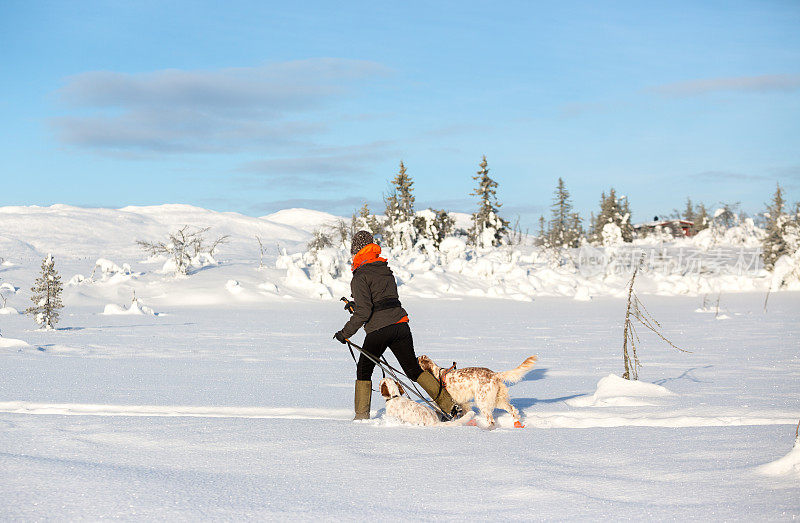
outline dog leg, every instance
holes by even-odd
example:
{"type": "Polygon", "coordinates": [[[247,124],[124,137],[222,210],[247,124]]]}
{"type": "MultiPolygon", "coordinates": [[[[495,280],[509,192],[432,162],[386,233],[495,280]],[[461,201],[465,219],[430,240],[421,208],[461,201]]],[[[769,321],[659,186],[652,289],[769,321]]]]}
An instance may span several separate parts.
{"type": "Polygon", "coordinates": [[[495,405],[497,392],[495,388],[491,386],[487,387],[482,387],[475,396],[475,403],[481,414],[489,424],[490,428],[494,428],[495,421],[493,416],[493,412],[495,405]]]}
{"type": "Polygon", "coordinates": [[[513,418],[515,420],[514,425],[515,428],[524,428],[521,422],[519,411],[514,406],[510,404],[510,400],[508,390],[505,385],[501,385],[498,392],[497,401],[497,407],[508,412],[513,418]]]}
{"type": "Polygon", "coordinates": [[[506,388],[504,384],[498,391],[497,402],[497,408],[504,410],[511,414],[515,421],[520,421],[520,416],[518,410],[514,406],[510,404],[510,400],[507,387],[506,388]]]}

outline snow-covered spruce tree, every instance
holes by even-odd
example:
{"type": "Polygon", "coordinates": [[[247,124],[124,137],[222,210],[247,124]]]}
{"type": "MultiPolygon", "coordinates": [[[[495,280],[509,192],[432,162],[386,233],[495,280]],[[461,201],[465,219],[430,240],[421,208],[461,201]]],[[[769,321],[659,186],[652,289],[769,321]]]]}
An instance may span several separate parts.
{"type": "Polygon", "coordinates": [[[538,228],[539,226],[538,235],[536,241],[536,245],[541,246],[545,245],[546,241],[546,221],[544,216],[540,215],[538,222],[538,228]]]}
{"type": "Polygon", "coordinates": [[[629,207],[629,202],[625,196],[617,197],[614,189],[612,187],[608,196],[603,192],[601,196],[601,210],[595,221],[591,236],[592,241],[601,244],[615,243],[620,237],[623,242],[632,242],[633,238],[633,227],[631,221],[631,215],[629,207]]]}
{"type": "Polygon", "coordinates": [[[738,225],[742,219],[739,207],[741,202],[737,202],[732,204],[723,202],[721,207],[716,210],[711,221],[711,226],[716,228],[721,231],[729,229],[738,225]]]}
{"type": "Polygon", "coordinates": [[[384,233],[384,237],[388,246],[394,249],[408,250],[414,247],[417,237],[417,233],[413,225],[414,211],[413,181],[407,173],[403,162],[401,160],[399,172],[392,181],[392,188],[388,196],[384,198],[386,206],[385,213],[387,218],[384,233]]]}
{"type": "Polygon", "coordinates": [[[709,227],[710,221],[707,210],[704,204],[701,203],[696,206],[696,209],[694,215],[693,225],[691,229],[693,235],[709,227]]]}
{"type": "Polygon", "coordinates": [[[766,222],[766,235],[762,242],[762,258],[766,269],[772,271],[777,260],[783,255],[793,256],[800,246],[800,213],[797,209],[792,215],[784,211],[786,204],[781,187],[777,185],[772,201],[767,207],[765,214],[766,222]]]}
{"type": "Polygon", "coordinates": [[[695,213],[693,205],[690,197],[687,197],[686,207],[685,208],[682,215],[682,220],[694,222],[695,218],[695,213]]]}
{"type": "Polygon", "coordinates": [[[572,205],[569,193],[565,186],[562,178],[559,178],[552,205],[551,206],[551,218],[546,236],[548,244],[553,247],[579,247],[583,231],[580,215],[572,212],[572,205]]]}
{"type": "Polygon", "coordinates": [[[497,212],[501,204],[497,201],[496,190],[499,184],[488,176],[489,170],[485,154],[480,164],[480,169],[472,179],[478,181],[478,186],[472,194],[479,197],[479,210],[472,215],[473,225],[469,232],[469,243],[480,248],[487,248],[499,246],[505,241],[508,234],[509,222],[500,217],[497,212]]]}
{"type": "Polygon", "coordinates": [[[428,209],[417,213],[414,219],[414,226],[420,239],[430,241],[434,248],[438,250],[440,245],[445,238],[453,232],[455,224],[455,220],[446,210],[440,210],[428,209]]]}
{"type": "Polygon", "coordinates": [[[383,222],[376,216],[372,214],[367,203],[365,202],[358,212],[358,222],[359,226],[356,230],[367,230],[373,234],[373,236],[379,235],[383,237],[385,233],[383,222]]]}
{"type": "Polygon", "coordinates": [[[31,299],[34,305],[25,310],[25,314],[31,314],[40,328],[49,329],[54,329],[59,319],[59,310],[63,308],[61,297],[63,289],[60,276],[55,268],[53,255],[49,254],[42,262],[40,275],[31,289],[32,293],[31,299]]]}

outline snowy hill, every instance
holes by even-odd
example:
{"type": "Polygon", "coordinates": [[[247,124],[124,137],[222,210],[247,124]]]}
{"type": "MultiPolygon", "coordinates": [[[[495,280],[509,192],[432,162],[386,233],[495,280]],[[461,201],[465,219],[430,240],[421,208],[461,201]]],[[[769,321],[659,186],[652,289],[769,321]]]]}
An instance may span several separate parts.
{"type": "Polygon", "coordinates": [[[279,211],[275,213],[262,217],[261,219],[293,227],[309,233],[323,225],[331,225],[341,218],[328,213],[313,210],[298,208],[292,208],[279,211]]]}
{"type": "Polygon", "coordinates": [[[199,227],[212,227],[211,235],[231,235],[231,240],[228,252],[251,258],[256,234],[269,241],[296,244],[307,240],[308,234],[301,229],[266,219],[250,217],[235,213],[221,213],[187,205],[167,205],[143,207],[125,207],[121,209],[83,208],[64,205],[54,205],[49,207],[0,207],[0,247],[8,259],[17,254],[13,243],[28,245],[37,255],[50,252],[59,257],[83,258],[123,256],[127,258],[141,256],[141,251],[135,244],[137,239],[152,240],[162,239],[165,233],[187,224],[199,227]]]}
{"type": "MultiPolygon", "coordinates": [[[[217,212],[187,205],[166,205],[117,209],[83,208],[64,205],[47,206],[0,207],[0,256],[5,263],[0,272],[0,278],[21,289],[9,301],[8,306],[25,307],[29,288],[43,258],[50,252],[55,256],[57,268],[66,284],[65,303],[93,303],[102,308],[109,300],[127,304],[134,291],[140,297],[154,304],[181,303],[209,304],[230,301],[234,295],[225,288],[228,281],[245,280],[253,289],[269,280],[278,280],[280,271],[270,270],[282,248],[294,253],[304,247],[311,234],[302,228],[274,221],[228,212],[217,212]],[[205,235],[211,240],[227,235],[229,240],[218,249],[215,271],[200,271],[189,278],[177,279],[161,269],[167,258],[148,259],[148,255],[136,244],[136,240],[163,241],[168,234],[186,225],[194,228],[211,228],[205,235]],[[95,262],[105,259],[104,266],[131,267],[127,274],[95,270],[95,262]],[[261,239],[265,248],[264,261],[267,271],[257,272],[260,254],[256,235],[261,239]]],[[[317,215],[315,211],[296,210],[296,216],[305,215],[305,223],[312,223],[317,215]]],[[[253,299],[252,292],[243,292],[236,295],[239,300],[253,299]]]]}

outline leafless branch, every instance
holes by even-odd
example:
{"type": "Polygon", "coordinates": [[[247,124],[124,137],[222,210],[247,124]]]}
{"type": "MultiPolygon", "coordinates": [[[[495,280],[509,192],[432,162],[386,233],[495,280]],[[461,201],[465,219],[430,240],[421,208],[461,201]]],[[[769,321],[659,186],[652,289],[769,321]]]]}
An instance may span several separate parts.
{"type": "Polygon", "coordinates": [[[257,234],[255,237],[259,245],[260,254],[259,267],[259,268],[263,268],[263,263],[264,247],[263,243],[261,239],[257,234]]]}
{"type": "Polygon", "coordinates": [[[638,380],[638,370],[641,366],[637,352],[637,345],[640,345],[640,339],[638,334],[635,320],[673,348],[684,353],[692,352],[678,347],[661,333],[662,327],[640,299],[634,290],[635,279],[644,260],[643,254],[637,264],[628,285],[628,293],[623,335],[623,350],[624,368],[623,379],[638,380]],[[630,343],[630,351],[628,347],[630,343]]]}
{"type": "Polygon", "coordinates": [[[185,225],[178,230],[168,234],[168,241],[150,242],[137,239],[136,244],[151,256],[163,255],[172,258],[176,266],[176,272],[180,274],[186,274],[193,257],[206,253],[211,257],[219,245],[226,243],[230,239],[228,235],[221,236],[207,246],[204,235],[209,231],[210,227],[192,229],[189,225],[185,225]]]}

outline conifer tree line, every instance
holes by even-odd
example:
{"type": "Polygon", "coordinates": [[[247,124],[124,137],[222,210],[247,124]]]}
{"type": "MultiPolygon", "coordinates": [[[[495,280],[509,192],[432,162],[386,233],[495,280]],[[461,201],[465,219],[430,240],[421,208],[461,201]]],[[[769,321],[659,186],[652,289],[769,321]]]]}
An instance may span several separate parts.
{"type": "MultiPolygon", "coordinates": [[[[511,243],[513,238],[522,236],[520,232],[511,229],[509,221],[500,216],[501,205],[497,196],[498,183],[490,177],[487,158],[484,154],[474,177],[476,186],[471,195],[476,197],[477,209],[472,214],[471,225],[468,230],[456,230],[455,221],[447,210],[429,208],[421,212],[415,211],[414,181],[403,161],[391,182],[390,189],[384,197],[384,216],[374,214],[367,203],[353,213],[349,224],[341,221],[335,229],[339,242],[347,242],[357,230],[366,229],[382,239],[385,244],[393,249],[408,250],[422,243],[437,249],[445,238],[452,235],[463,236],[471,246],[487,249],[511,243]]],[[[549,220],[541,215],[536,242],[546,248],[577,248],[584,244],[599,245],[611,245],[633,242],[635,234],[629,198],[619,195],[614,187],[601,193],[597,215],[593,211],[586,225],[579,213],[574,211],[572,200],[563,178],[559,178],[552,198],[549,220]]],[[[796,204],[792,210],[788,210],[781,187],[777,186],[776,191],[762,216],[767,235],[763,242],[763,259],[767,269],[771,270],[781,255],[795,253],[800,247],[800,204],[796,204]]],[[[734,225],[739,218],[735,205],[723,204],[722,209],[711,217],[704,203],[695,204],[688,196],[684,208],[667,216],[666,222],[680,220],[691,222],[690,231],[691,236],[712,226],[725,228],[734,225]]],[[[334,245],[333,236],[321,230],[316,232],[308,246],[313,250],[334,245]]],[[[671,232],[681,234],[679,229],[671,232]]]]}
{"type": "MultiPolygon", "coordinates": [[[[606,193],[601,194],[599,215],[591,214],[588,233],[584,231],[579,214],[572,212],[572,201],[563,181],[559,178],[551,207],[551,218],[548,222],[542,215],[539,220],[539,243],[548,248],[578,247],[584,242],[597,245],[604,245],[633,241],[634,233],[628,199],[617,195],[613,187],[606,193]]],[[[779,183],[771,200],[762,216],[766,235],[762,242],[762,258],[767,270],[773,270],[776,261],[783,255],[791,256],[800,251],[800,203],[795,203],[793,208],[789,210],[779,183]]],[[[694,204],[688,196],[683,212],[676,211],[668,218],[692,222],[690,230],[692,235],[715,225],[724,228],[733,226],[738,219],[734,206],[726,204],[711,218],[704,203],[694,204]]]]}
{"type": "Polygon", "coordinates": [[[471,225],[468,230],[456,230],[454,219],[447,210],[429,208],[419,213],[415,209],[414,182],[402,160],[399,165],[399,170],[391,181],[388,193],[384,195],[384,212],[382,216],[374,213],[365,202],[359,210],[353,212],[349,224],[341,221],[332,230],[317,230],[308,245],[311,251],[335,244],[334,238],[340,242],[347,242],[355,232],[362,229],[370,231],[392,249],[407,250],[421,244],[437,250],[446,237],[456,235],[465,237],[469,245],[482,248],[496,247],[511,242],[513,236],[509,221],[500,216],[499,210],[502,205],[497,198],[498,183],[490,177],[487,158],[483,156],[475,176],[476,186],[471,195],[477,196],[477,209],[472,215],[471,225]]]}

